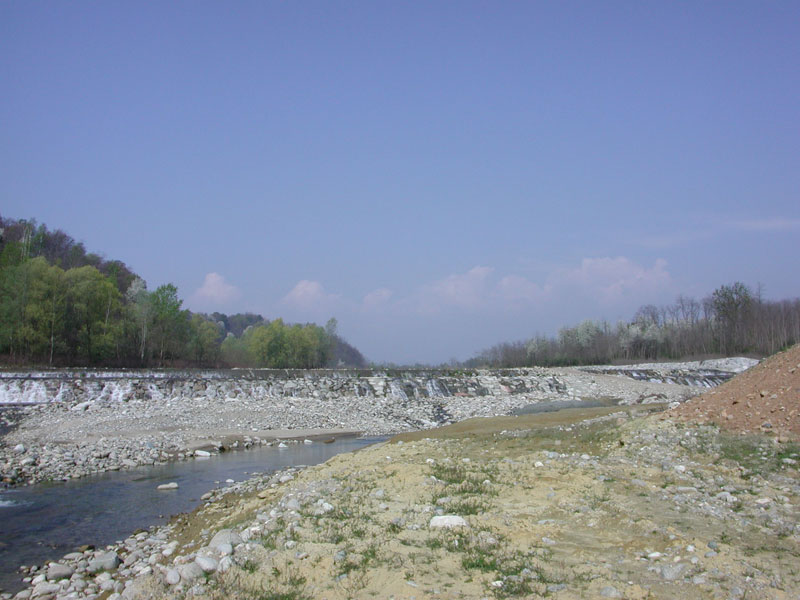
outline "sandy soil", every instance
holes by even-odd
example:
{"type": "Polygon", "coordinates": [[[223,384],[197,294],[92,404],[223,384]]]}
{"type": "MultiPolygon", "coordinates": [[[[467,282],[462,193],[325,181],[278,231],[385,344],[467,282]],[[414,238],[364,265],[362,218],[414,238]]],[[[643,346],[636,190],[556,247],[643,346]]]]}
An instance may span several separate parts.
{"type": "Polygon", "coordinates": [[[800,439],[800,344],[773,356],[716,388],[692,399],[669,412],[669,416],[676,419],[715,423],[729,430],[741,432],[762,432],[774,434],[779,439],[800,439]]]}
{"type": "Polygon", "coordinates": [[[205,581],[167,586],[157,574],[131,585],[130,597],[201,598],[326,598],[559,598],[797,598],[800,593],[798,510],[800,490],[796,458],[783,462],[787,451],[797,458],[798,447],[755,438],[745,445],[714,427],[684,425],[620,411],[575,423],[579,415],[562,415],[560,424],[553,424],[554,415],[531,415],[524,427],[510,428],[507,420],[485,420],[422,439],[405,435],[389,443],[337,457],[286,482],[222,495],[174,524],[173,534],[181,555],[174,564],[184,564],[203,554],[212,534],[223,527],[241,531],[248,541],[236,548],[232,568],[205,581]],[[437,514],[462,516],[465,526],[439,530],[431,521],[437,514]],[[537,426],[530,419],[550,419],[548,426],[537,426]],[[318,510],[324,501],[330,510],[318,510]]]}

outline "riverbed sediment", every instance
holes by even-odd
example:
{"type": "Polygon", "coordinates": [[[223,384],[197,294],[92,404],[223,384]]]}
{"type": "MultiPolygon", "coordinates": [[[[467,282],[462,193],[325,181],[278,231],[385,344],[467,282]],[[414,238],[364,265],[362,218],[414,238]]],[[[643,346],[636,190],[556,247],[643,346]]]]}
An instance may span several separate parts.
{"type": "MultiPolygon", "coordinates": [[[[800,553],[800,473],[800,447],[768,436],[743,436],[723,431],[713,424],[679,424],[658,410],[695,394],[672,384],[675,396],[646,396],[622,406],[598,406],[511,417],[466,420],[426,433],[407,427],[393,441],[329,460],[323,465],[259,476],[207,494],[201,507],[164,527],[138,533],[105,549],[85,549],[26,572],[29,586],[16,597],[68,599],[221,598],[536,598],[796,598],[800,590],[796,561],[800,553]]],[[[578,373],[575,381],[595,386],[593,391],[652,394],[654,388],[629,386],[663,385],[622,376],[578,373]]],[[[485,413],[488,406],[531,404],[546,398],[455,398],[485,413]]],[[[567,384],[573,395],[558,394],[551,399],[590,398],[576,393],[576,383],[567,384]]]]}
{"type": "Polygon", "coordinates": [[[583,598],[796,598],[800,588],[796,561],[800,553],[800,482],[795,459],[785,460],[797,447],[776,444],[766,438],[748,438],[746,443],[709,425],[687,425],[642,414],[648,407],[631,407],[610,414],[561,416],[562,423],[543,428],[532,426],[538,415],[522,416],[517,429],[482,419],[480,432],[460,430],[429,438],[408,435],[355,453],[339,455],[322,465],[259,476],[207,494],[203,506],[163,527],[141,532],[107,548],[77,552],[28,573],[29,586],[17,598],[140,600],[146,599],[349,598],[553,598],[560,600],[583,598]]]}
{"type": "Polygon", "coordinates": [[[95,473],[192,458],[197,453],[216,452],[307,437],[322,438],[356,434],[381,435],[438,427],[473,417],[505,415],[535,402],[599,400],[626,405],[657,402],[680,403],[733,374],[701,365],[705,375],[691,376],[691,365],[681,364],[680,369],[649,364],[647,380],[575,368],[456,371],[359,372],[316,371],[310,372],[237,371],[223,372],[140,372],[64,371],[0,374],[0,401],[36,403],[19,409],[14,428],[0,439],[0,479],[7,487],[49,480],[73,479],[95,473]],[[684,383],[663,383],[681,376],[684,383]]]}

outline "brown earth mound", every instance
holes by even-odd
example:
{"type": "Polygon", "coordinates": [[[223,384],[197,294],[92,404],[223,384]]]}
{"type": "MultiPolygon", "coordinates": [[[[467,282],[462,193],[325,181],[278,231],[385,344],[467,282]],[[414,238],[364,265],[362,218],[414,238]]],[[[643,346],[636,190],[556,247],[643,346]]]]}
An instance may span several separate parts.
{"type": "Polygon", "coordinates": [[[779,440],[800,439],[800,343],[789,349],[774,355],[716,388],[692,399],[667,413],[669,417],[687,421],[714,422],[726,429],[745,433],[762,432],[773,432],[779,440]]]}

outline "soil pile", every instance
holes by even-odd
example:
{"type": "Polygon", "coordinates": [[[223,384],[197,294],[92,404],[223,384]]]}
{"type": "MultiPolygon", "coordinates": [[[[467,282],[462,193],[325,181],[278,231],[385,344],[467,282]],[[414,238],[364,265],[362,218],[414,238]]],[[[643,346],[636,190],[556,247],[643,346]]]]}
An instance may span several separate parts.
{"type": "Polygon", "coordinates": [[[729,430],[746,433],[760,432],[773,433],[781,440],[800,439],[800,343],[789,349],[774,355],[718,387],[679,406],[668,413],[670,417],[685,420],[705,422],[711,421],[729,430]]]}

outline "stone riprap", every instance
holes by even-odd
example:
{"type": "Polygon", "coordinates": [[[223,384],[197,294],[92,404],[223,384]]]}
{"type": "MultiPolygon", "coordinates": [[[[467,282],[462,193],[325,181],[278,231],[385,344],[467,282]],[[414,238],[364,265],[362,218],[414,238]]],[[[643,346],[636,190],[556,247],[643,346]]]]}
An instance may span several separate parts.
{"type": "Polygon", "coordinates": [[[626,376],[636,380],[684,385],[710,388],[721,384],[737,374],[759,363],[756,359],[741,357],[676,363],[644,363],[635,365],[609,366],[597,366],[583,367],[586,372],[626,376]]]}
{"type": "Polygon", "coordinates": [[[361,433],[376,435],[431,428],[469,418],[506,415],[526,405],[550,401],[603,399],[623,404],[683,401],[701,391],[700,387],[651,381],[637,381],[627,377],[572,368],[551,369],[535,368],[506,370],[436,371],[229,370],[225,371],[98,371],[0,372],[0,404],[20,406],[15,429],[0,439],[0,476],[6,485],[80,477],[88,474],[193,457],[198,449],[210,451],[269,443],[281,438],[361,433]]]}

